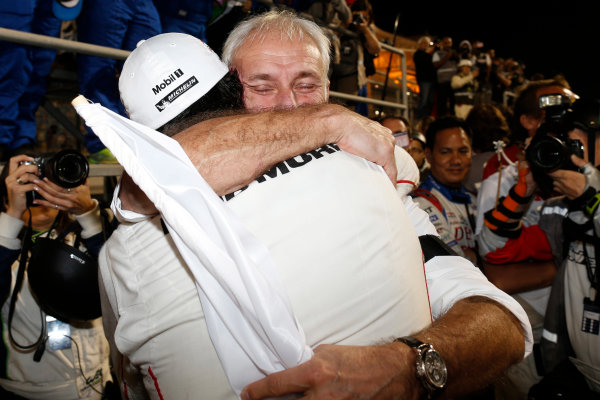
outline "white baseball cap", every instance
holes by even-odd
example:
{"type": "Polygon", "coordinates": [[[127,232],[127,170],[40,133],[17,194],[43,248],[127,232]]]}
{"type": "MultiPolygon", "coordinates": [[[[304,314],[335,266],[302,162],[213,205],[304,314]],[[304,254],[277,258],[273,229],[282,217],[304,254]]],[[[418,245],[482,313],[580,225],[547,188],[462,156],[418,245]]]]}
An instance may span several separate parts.
{"type": "Polygon", "coordinates": [[[154,129],[161,127],[178,115],[213,88],[228,72],[228,68],[208,46],[196,37],[181,33],[164,33],[140,42],[125,61],[119,80],[119,89],[121,100],[130,119],[154,129]]]}
{"type": "Polygon", "coordinates": [[[458,67],[469,66],[467,67],[472,67],[472,61],[467,59],[461,59],[458,64],[458,67]]]}

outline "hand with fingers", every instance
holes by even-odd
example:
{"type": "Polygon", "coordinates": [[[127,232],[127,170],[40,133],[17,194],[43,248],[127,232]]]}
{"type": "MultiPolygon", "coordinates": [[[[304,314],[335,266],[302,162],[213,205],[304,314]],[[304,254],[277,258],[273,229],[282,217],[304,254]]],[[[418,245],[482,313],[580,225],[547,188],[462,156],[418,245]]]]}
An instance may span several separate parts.
{"type": "Polygon", "coordinates": [[[6,213],[20,220],[27,208],[27,193],[34,190],[35,184],[32,182],[37,179],[38,169],[36,165],[26,162],[32,162],[33,158],[26,155],[19,155],[11,158],[5,168],[8,168],[8,173],[5,180],[7,195],[6,213]]]}
{"type": "Polygon", "coordinates": [[[36,178],[32,181],[35,185],[34,189],[44,198],[34,200],[34,204],[49,207],[53,207],[59,210],[68,212],[74,215],[81,215],[95,208],[96,202],[92,199],[88,181],[82,185],[72,188],[64,188],[52,182],[45,177],[42,179],[36,178]]]}
{"type": "Polygon", "coordinates": [[[312,359],[296,367],[272,374],[263,379],[248,385],[241,393],[242,400],[252,400],[272,398],[294,394],[299,398],[322,399],[386,399],[390,398],[417,399],[422,393],[422,389],[418,382],[414,371],[415,355],[409,347],[398,343],[389,343],[384,345],[370,346],[356,346],[322,345],[316,348],[312,359]]]}
{"type": "Polygon", "coordinates": [[[391,181],[395,184],[397,180],[397,171],[396,160],[394,156],[395,138],[390,130],[379,123],[363,116],[348,110],[344,107],[338,106],[332,116],[331,122],[332,132],[336,132],[338,136],[334,142],[338,144],[341,149],[381,165],[391,181]]]}
{"type": "MultiPolygon", "coordinates": [[[[582,195],[586,188],[586,178],[584,174],[580,172],[569,170],[560,169],[547,174],[553,178],[553,187],[558,193],[566,195],[570,199],[574,199],[582,195]]],[[[582,168],[586,163],[584,160],[572,154],[571,160],[575,166],[582,168]]]]}

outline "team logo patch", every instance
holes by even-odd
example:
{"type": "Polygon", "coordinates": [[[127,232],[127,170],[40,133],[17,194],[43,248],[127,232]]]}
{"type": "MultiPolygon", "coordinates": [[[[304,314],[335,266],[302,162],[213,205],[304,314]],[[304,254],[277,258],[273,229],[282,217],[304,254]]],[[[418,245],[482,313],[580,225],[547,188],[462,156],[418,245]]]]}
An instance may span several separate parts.
{"type": "Polygon", "coordinates": [[[186,92],[195,86],[199,82],[194,75],[173,90],[160,100],[155,106],[160,113],[169,106],[169,105],[186,92]]]}
{"type": "Polygon", "coordinates": [[[152,88],[154,95],[158,95],[162,90],[166,88],[173,83],[179,78],[183,76],[183,72],[181,69],[177,69],[170,74],[159,83],[153,88],[152,88]]]}

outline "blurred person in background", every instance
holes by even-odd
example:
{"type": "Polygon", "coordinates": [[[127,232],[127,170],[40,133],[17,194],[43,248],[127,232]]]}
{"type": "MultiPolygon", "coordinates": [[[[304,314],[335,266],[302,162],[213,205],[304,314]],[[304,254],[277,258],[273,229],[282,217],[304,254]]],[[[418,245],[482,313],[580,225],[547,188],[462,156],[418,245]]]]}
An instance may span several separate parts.
{"type": "Polygon", "coordinates": [[[457,65],[459,60],[459,56],[453,48],[453,41],[451,37],[447,36],[442,38],[438,48],[434,52],[432,58],[433,65],[436,69],[437,79],[436,91],[437,99],[436,116],[440,117],[448,115],[454,115],[454,100],[452,88],[450,84],[452,77],[458,72],[457,65]]]}
{"type": "Polygon", "coordinates": [[[417,83],[419,87],[419,101],[415,113],[415,118],[420,119],[430,115],[433,110],[435,95],[436,71],[432,59],[434,44],[430,37],[424,36],[417,41],[417,49],[414,54],[413,58],[415,65],[417,83]]]}
{"type": "MultiPolygon", "coordinates": [[[[12,155],[23,154],[33,151],[37,140],[37,129],[35,115],[46,93],[46,82],[56,55],[56,50],[34,46],[28,46],[0,40],[0,163],[7,162],[12,155]]],[[[0,3],[0,27],[54,37],[59,37],[62,21],[72,20],[76,19],[81,9],[82,1],[37,0],[22,0],[18,1],[4,1],[0,3]]]]}
{"type": "MultiPolygon", "coordinates": [[[[162,32],[160,18],[153,0],[84,0],[80,16],[77,20],[78,38],[80,42],[126,50],[133,50],[139,41],[146,39],[162,32]]],[[[110,58],[81,54],[77,54],[77,73],[80,93],[90,100],[100,104],[121,115],[125,115],[118,93],[118,74],[122,66],[122,62],[110,58]]],[[[90,154],[89,159],[91,163],[116,163],[115,158],[90,128],[86,128],[87,132],[85,136],[86,148],[90,154]]]]}

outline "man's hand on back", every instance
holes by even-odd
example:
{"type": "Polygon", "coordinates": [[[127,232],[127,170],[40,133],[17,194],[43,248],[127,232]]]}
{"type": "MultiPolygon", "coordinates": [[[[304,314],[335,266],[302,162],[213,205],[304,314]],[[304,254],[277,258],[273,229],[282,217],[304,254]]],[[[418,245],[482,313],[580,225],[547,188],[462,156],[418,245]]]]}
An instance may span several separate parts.
{"type": "Polygon", "coordinates": [[[315,349],[313,358],[297,367],[272,374],[261,380],[246,387],[240,396],[244,400],[271,398],[292,393],[303,393],[303,398],[328,399],[385,399],[390,398],[417,399],[424,390],[417,381],[415,370],[415,352],[407,346],[396,342],[378,346],[349,346],[321,345],[315,349]]]}
{"type": "Polygon", "coordinates": [[[335,136],[333,142],[337,144],[343,150],[364,158],[377,164],[383,167],[390,180],[395,184],[397,179],[397,170],[394,155],[395,139],[389,129],[376,122],[351,111],[342,106],[332,105],[327,105],[331,110],[332,114],[331,119],[331,134],[335,136]]]}

